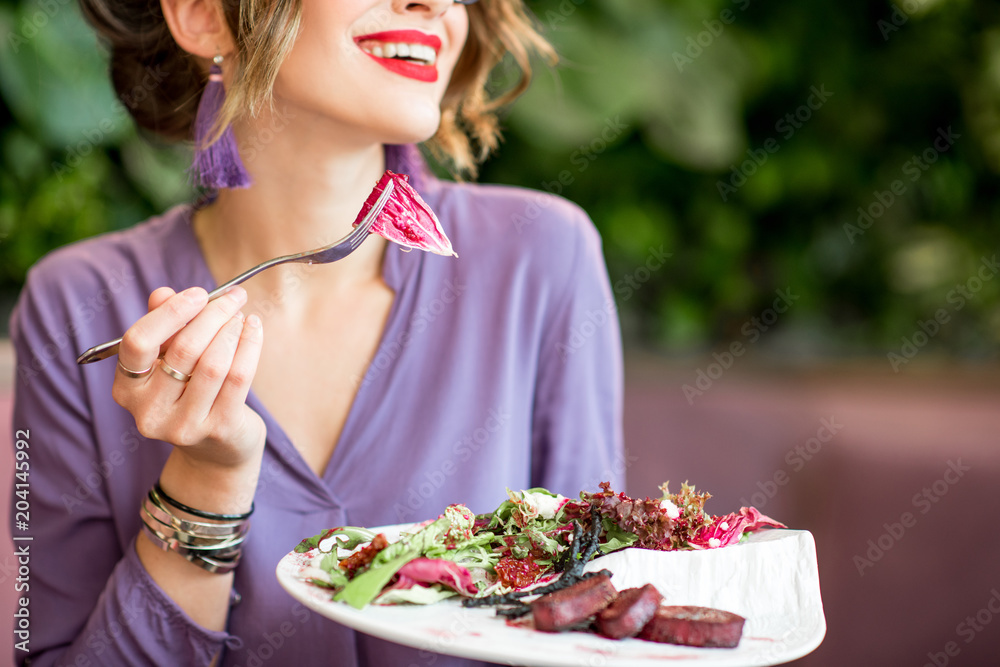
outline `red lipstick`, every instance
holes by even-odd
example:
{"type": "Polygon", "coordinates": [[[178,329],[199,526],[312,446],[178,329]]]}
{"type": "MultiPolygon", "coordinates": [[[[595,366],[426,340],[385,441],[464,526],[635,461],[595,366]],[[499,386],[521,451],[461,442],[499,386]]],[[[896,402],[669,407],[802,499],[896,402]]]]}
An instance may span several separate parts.
{"type": "MultiPolygon", "coordinates": [[[[368,42],[418,44],[432,48],[436,54],[440,51],[442,44],[439,37],[415,30],[393,30],[364,35],[354,38],[355,43],[360,47],[361,43],[368,42]]],[[[409,78],[424,82],[435,82],[438,78],[438,73],[436,65],[429,65],[402,59],[381,57],[377,56],[362,49],[369,57],[388,70],[409,78]]]]}

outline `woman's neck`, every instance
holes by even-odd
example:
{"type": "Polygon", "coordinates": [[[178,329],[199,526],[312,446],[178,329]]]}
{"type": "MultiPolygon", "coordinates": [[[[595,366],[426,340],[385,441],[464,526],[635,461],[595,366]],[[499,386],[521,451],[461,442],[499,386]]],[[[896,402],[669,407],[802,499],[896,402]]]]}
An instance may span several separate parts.
{"type": "MultiPolygon", "coordinates": [[[[272,120],[262,119],[253,126],[236,127],[244,163],[254,182],[248,189],[223,190],[212,204],[196,213],[194,222],[195,230],[210,269],[217,279],[222,280],[275,256],[300,252],[333,242],[349,233],[358,212],[385,168],[383,147],[376,143],[362,144],[342,141],[301,131],[298,122],[282,126],[279,115],[272,120]]],[[[321,284],[350,284],[380,276],[384,240],[372,236],[351,258],[324,269],[321,284]]],[[[265,273],[253,279],[261,289],[269,293],[280,286],[282,273],[278,271],[269,276],[265,273]]]]}

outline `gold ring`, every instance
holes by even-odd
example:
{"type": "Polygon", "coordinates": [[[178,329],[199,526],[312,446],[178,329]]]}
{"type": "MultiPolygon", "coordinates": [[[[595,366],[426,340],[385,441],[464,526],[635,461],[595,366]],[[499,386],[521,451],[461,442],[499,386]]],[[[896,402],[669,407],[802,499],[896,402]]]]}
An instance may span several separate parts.
{"type": "Polygon", "coordinates": [[[149,374],[152,370],[153,366],[141,371],[134,371],[124,366],[119,358],[118,363],[118,368],[124,376],[133,379],[139,379],[149,374]]]}
{"type": "Polygon", "coordinates": [[[160,367],[166,374],[175,379],[185,383],[191,380],[192,375],[181,372],[173,368],[166,362],[164,358],[160,358],[160,367]]]}

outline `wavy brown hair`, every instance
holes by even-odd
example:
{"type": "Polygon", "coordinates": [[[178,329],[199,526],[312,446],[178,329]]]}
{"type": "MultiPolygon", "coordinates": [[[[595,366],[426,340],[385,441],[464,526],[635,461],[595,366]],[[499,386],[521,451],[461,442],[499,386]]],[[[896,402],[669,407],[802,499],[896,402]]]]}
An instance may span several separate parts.
{"type": "MultiPolygon", "coordinates": [[[[520,0],[483,0],[469,7],[469,36],[442,101],[442,120],[437,132],[428,142],[429,149],[456,174],[475,175],[477,165],[496,148],[500,135],[497,111],[520,95],[531,81],[531,54],[538,54],[553,64],[557,56],[520,0]],[[510,59],[518,70],[513,82],[497,90],[489,78],[496,67],[510,59]]],[[[207,81],[207,73],[195,58],[184,51],[174,42],[157,0],[80,0],[83,14],[110,48],[110,75],[116,92],[140,127],[173,141],[192,140],[197,106],[207,81]],[[156,85],[145,84],[151,76],[156,85]]],[[[218,132],[243,113],[257,114],[272,101],[272,89],[280,66],[294,44],[301,16],[301,0],[221,0],[222,8],[237,48],[233,76],[219,119],[218,132]]]]}

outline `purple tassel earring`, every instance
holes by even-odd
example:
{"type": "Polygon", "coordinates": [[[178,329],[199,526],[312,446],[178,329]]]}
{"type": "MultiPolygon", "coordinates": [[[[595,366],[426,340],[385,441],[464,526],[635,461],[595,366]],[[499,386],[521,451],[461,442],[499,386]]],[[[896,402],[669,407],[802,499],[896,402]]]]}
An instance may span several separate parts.
{"type": "Polygon", "coordinates": [[[215,189],[226,188],[247,188],[251,183],[251,179],[240,158],[232,126],[227,126],[219,138],[209,146],[207,141],[225,97],[221,65],[224,56],[216,55],[213,59],[208,82],[202,95],[197,112],[194,131],[195,150],[192,171],[195,182],[203,187],[215,189]]]}

